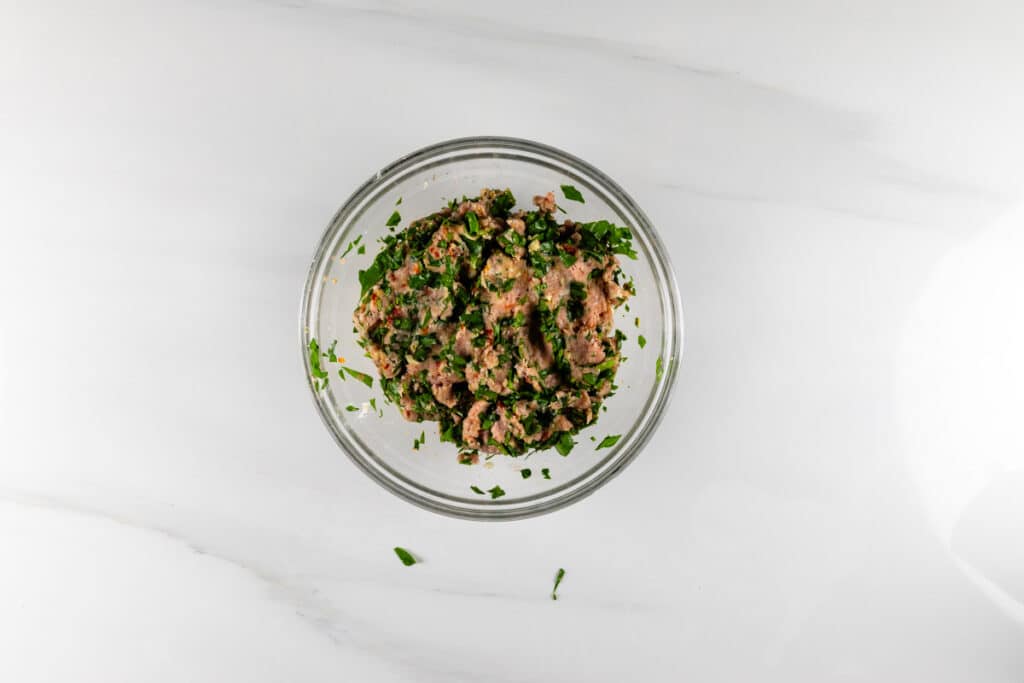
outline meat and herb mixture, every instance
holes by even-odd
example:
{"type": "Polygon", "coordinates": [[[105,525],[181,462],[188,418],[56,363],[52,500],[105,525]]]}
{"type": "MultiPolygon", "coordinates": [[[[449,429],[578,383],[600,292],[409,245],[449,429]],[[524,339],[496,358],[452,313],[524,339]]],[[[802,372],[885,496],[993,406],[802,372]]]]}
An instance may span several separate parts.
{"type": "Polygon", "coordinates": [[[617,255],[636,258],[629,229],[602,220],[588,223],[556,220],[555,194],[533,197],[534,211],[514,210],[516,200],[509,190],[484,189],[477,198],[454,201],[438,212],[411,222],[407,228],[384,237],[382,249],[368,269],[360,272],[361,300],[354,314],[355,332],[380,374],[384,394],[410,421],[438,421],[441,440],[456,443],[464,457],[476,459],[475,451],[515,455],[554,447],[565,455],[574,446],[573,435],[596,420],[602,403],[614,390],[624,334],[614,329],[613,311],[635,293],[632,281],[625,281],[617,255]]]}

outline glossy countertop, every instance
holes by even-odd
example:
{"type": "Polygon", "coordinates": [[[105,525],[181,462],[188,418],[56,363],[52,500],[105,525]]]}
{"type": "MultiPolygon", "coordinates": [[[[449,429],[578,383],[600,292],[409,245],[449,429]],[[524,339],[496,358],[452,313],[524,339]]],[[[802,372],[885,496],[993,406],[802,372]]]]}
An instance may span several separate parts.
{"type": "Polygon", "coordinates": [[[925,3],[710,2],[550,4],[255,1],[120,3],[103,1],[0,4],[0,622],[0,680],[99,682],[498,681],[836,681],[1021,682],[1024,678],[1024,202],[1024,6],[1017,2],[925,3]],[[298,301],[315,245],[329,219],[356,185],[402,154],[448,138],[485,134],[519,136],[564,148],[614,177],[648,213],[672,256],[686,315],[686,347],[670,412],[641,456],[613,482],[579,504],[540,518],[506,523],[476,523],[433,515],[394,498],[367,478],[339,451],[313,409],[298,347],[298,301]],[[406,546],[424,561],[406,569],[391,550],[406,546]],[[567,569],[557,602],[549,594],[558,567],[567,569]]]}

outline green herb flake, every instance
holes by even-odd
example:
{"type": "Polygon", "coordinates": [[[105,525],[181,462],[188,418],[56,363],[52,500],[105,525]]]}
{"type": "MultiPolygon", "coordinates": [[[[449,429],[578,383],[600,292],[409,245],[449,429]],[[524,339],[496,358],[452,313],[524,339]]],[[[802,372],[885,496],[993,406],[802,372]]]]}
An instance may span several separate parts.
{"type": "Polygon", "coordinates": [[[532,475],[532,471],[528,468],[523,468],[520,473],[523,479],[529,479],[532,475]]]}
{"type": "Polygon", "coordinates": [[[313,377],[319,379],[324,379],[328,377],[328,373],[322,369],[320,360],[321,356],[319,345],[315,339],[310,339],[309,346],[309,360],[313,377]]]}
{"type": "Polygon", "coordinates": [[[386,222],[386,226],[390,227],[397,226],[401,221],[401,217],[400,213],[396,209],[391,215],[386,222]]]}
{"type": "Polygon", "coordinates": [[[567,200],[576,201],[582,203],[586,203],[581,193],[572,185],[561,185],[561,189],[564,195],[567,200]]]}
{"type": "MultiPolygon", "coordinates": [[[[348,244],[344,252],[341,254],[340,259],[344,259],[352,250],[357,245],[359,245],[363,236],[364,235],[360,234],[353,240],[348,244]]],[[[363,253],[366,248],[362,247],[359,253],[363,253]]]]}
{"type": "Polygon", "coordinates": [[[395,547],[394,551],[404,566],[408,567],[417,563],[416,558],[406,549],[399,547],[395,547]]]}
{"type": "Polygon", "coordinates": [[[475,236],[479,234],[480,230],[480,226],[478,218],[474,211],[470,211],[465,214],[465,216],[467,227],[467,231],[470,235],[475,236]]]}
{"type": "Polygon", "coordinates": [[[639,317],[636,317],[634,321],[635,327],[639,328],[640,324],[640,320],[639,317]]]}
{"type": "Polygon", "coordinates": [[[551,479],[550,472],[549,468],[542,468],[541,473],[544,479],[550,480],[551,479]]]}
{"type": "Polygon", "coordinates": [[[361,409],[360,408],[354,405],[348,404],[345,409],[348,412],[357,412],[361,409]]]}
{"type": "Polygon", "coordinates": [[[470,487],[470,488],[473,492],[479,495],[484,495],[484,491],[482,490],[478,487],[474,485],[470,487]]]}
{"type": "Polygon", "coordinates": [[[342,367],[342,371],[346,373],[351,377],[361,382],[371,389],[373,386],[373,379],[370,375],[352,369],[347,367],[342,367]]]}
{"type": "Polygon", "coordinates": [[[395,206],[401,205],[403,200],[404,199],[400,196],[397,200],[395,206]]]}
{"type": "Polygon", "coordinates": [[[357,254],[362,255],[366,253],[366,250],[365,245],[360,245],[357,250],[357,254]]]}
{"type": "Polygon", "coordinates": [[[622,435],[611,435],[604,437],[598,445],[595,450],[600,450],[604,448],[609,448],[615,445],[620,439],[622,435]]]}
{"type": "Polygon", "coordinates": [[[566,572],[563,568],[559,568],[557,572],[555,577],[553,589],[551,595],[552,600],[558,600],[557,592],[558,588],[564,577],[566,572]]]}
{"type": "Polygon", "coordinates": [[[656,362],[656,380],[660,381],[663,375],[663,360],[661,356],[659,356],[656,362]]]}
{"type": "Polygon", "coordinates": [[[496,499],[506,495],[504,490],[500,486],[496,485],[487,491],[490,493],[492,499],[496,499]]]}
{"type": "Polygon", "coordinates": [[[556,450],[563,456],[567,456],[573,448],[575,444],[570,433],[566,432],[565,431],[555,445],[556,450]]]}
{"type": "Polygon", "coordinates": [[[637,339],[638,344],[641,349],[645,347],[647,342],[646,338],[643,335],[639,335],[637,339]]]}

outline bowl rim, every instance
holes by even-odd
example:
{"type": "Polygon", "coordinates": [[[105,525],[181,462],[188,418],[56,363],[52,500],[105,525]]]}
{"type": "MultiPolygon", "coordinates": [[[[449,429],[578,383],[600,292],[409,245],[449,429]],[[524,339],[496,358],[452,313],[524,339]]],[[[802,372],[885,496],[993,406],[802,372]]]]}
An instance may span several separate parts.
{"type": "Polygon", "coordinates": [[[661,422],[672,400],[677,375],[683,352],[684,322],[680,293],[668,253],[657,232],[647,215],[618,183],[591,164],[559,148],[527,139],[504,136],[472,136],[445,140],[413,151],[384,166],[356,188],[335,213],[322,233],[308,270],[299,310],[299,339],[306,381],[313,402],[321,419],[338,446],[356,466],[389,492],[423,509],[454,518],[493,521],[523,519],[549,513],[575,503],[592,494],[624,470],[641,452],[661,422]],[[646,422],[626,449],[588,470],[573,482],[580,484],[558,496],[549,496],[527,506],[507,507],[514,502],[480,500],[479,507],[467,508],[434,500],[391,480],[373,467],[346,440],[349,436],[340,430],[313,386],[308,354],[309,324],[314,296],[317,274],[335,232],[378,187],[400,173],[436,156],[480,148],[513,150],[550,158],[589,177],[636,218],[637,225],[649,243],[651,254],[657,261],[663,278],[662,284],[675,318],[675,325],[666,324],[665,328],[672,337],[663,352],[663,374],[655,385],[656,400],[649,408],[646,422]]]}

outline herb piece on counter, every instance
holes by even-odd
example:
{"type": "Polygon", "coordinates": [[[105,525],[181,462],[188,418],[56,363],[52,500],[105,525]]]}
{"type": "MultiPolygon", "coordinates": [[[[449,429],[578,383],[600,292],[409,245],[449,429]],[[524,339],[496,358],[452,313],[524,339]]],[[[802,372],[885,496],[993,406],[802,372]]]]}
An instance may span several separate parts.
{"type": "Polygon", "coordinates": [[[582,203],[586,203],[581,193],[572,185],[561,185],[561,189],[564,195],[567,200],[576,201],[582,203]]]}
{"type": "Polygon", "coordinates": [[[520,473],[523,479],[528,479],[532,476],[532,471],[528,468],[523,468],[520,473]]]}
{"type": "Polygon", "coordinates": [[[417,563],[416,558],[406,549],[399,547],[395,547],[394,551],[404,566],[411,566],[417,563]]]}
{"type": "Polygon", "coordinates": [[[599,450],[604,448],[608,448],[614,446],[620,439],[622,435],[611,435],[604,437],[598,445],[595,450],[599,450]]]}
{"type": "Polygon", "coordinates": [[[645,347],[647,342],[646,338],[642,335],[638,335],[637,341],[639,346],[641,349],[645,347]]]}
{"type": "Polygon", "coordinates": [[[565,575],[565,571],[563,568],[559,568],[557,572],[555,577],[553,589],[551,595],[552,600],[557,600],[557,590],[565,575]]]}
{"type": "Polygon", "coordinates": [[[496,485],[487,491],[490,493],[492,499],[496,499],[505,495],[505,492],[500,486],[496,485]]]}
{"type": "Polygon", "coordinates": [[[397,226],[401,221],[401,217],[400,213],[396,209],[391,215],[386,222],[386,226],[390,227],[397,226]]]}
{"type": "Polygon", "coordinates": [[[550,471],[548,468],[542,468],[541,473],[544,479],[551,480],[550,471]]]}

